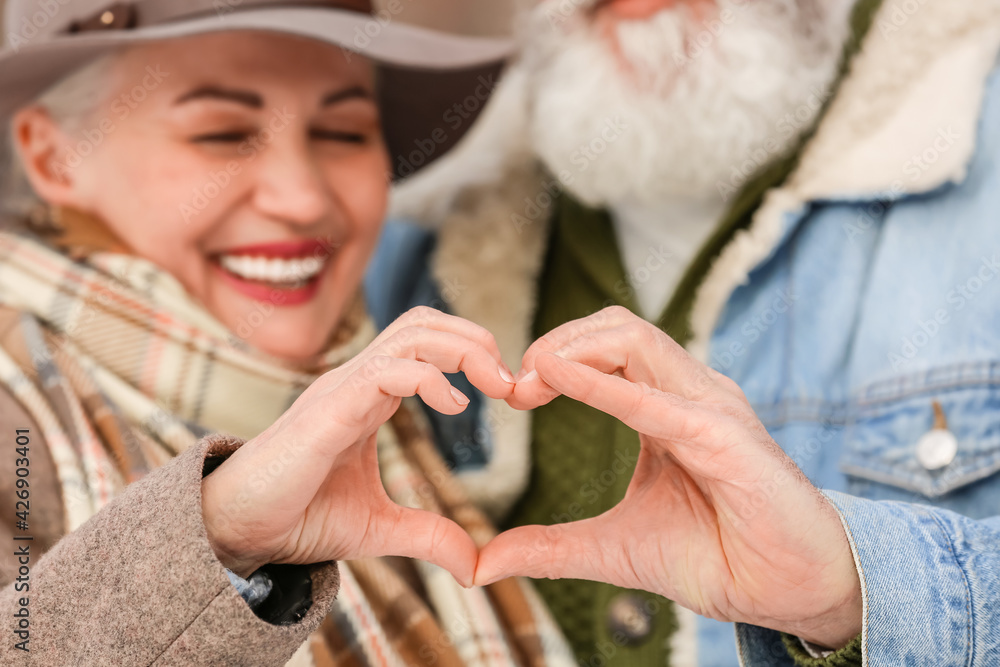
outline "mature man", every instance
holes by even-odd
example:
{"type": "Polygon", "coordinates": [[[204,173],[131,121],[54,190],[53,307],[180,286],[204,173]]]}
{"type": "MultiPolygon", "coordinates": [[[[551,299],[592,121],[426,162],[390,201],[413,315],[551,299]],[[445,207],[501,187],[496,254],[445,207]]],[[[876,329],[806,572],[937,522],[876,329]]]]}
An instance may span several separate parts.
{"type": "Polygon", "coordinates": [[[1000,167],[994,157],[1000,149],[1000,2],[990,0],[547,0],[524,17],[523,51],[465,145],[398,192],[397,216],[424,225],[391,227],[371,278],[370,299],[385,318],[416,302],[432,303],[490,328],[512,368],[538,337],[556,330],[529,352],[520,380],[532,381],[531,366],[564,395],[526,414],[481,397],[469,424],[441,421],[436,426],[472,495],[510,526],[563,524],[604,514],[603,522],[508,534],[489,573],[541,576],[538,587],[573,644],[581,665],[736,665],[732,627],[686,611],[737,623],[735,635],[743,664],[859,664],[986,665],[1000,661],[1000,611],[995,604],[1000,554],[1000,507],[1000,326],[1000,167]],[[801,509],[801,532],[822,545],[839,527],[787,494],[799,482],[794,470],[762,474],[769,434],[830,500],[847,530],[836,565],[816,565],[813,585],[794,572],[808,548],[770,539],[788,528],[760,521],[801,509]],[[640,331],[613,304],[642,316],[738,385],[767,431],[713,429],[714,450],[677,430],[677,401],[690,400],[725,425],[742,400],[649,333],[611,339],[609,329],[640,331]],[[576,337],[589,341],[560,355],[624,377],[644,395],[675,397],[650,417],[624,383],[612,384],[534,360],[576,337]],[[664,479],[689,481],[704,505],[681,507],[652,492],[647,466],[658,441],[675,473],[664,479]],[[657,551],[635,551],[618,529],[625,505],[647,497],[645,529],[657,551]],[[840,580],[830,575],[847,553],[854,560],[856,597],[806,630],[794,621],[838,605],[840,580]],[[710,599],[702,580],[718,573],[767,576],[763,590],[726,589],[740,601],[710,599]],[[689,519],[701,530],[717,526],[721,548],[704,552],[689,519]],[[733,525],[752,526],[760,539],[755,560],[751,535],[736,545],[726,538],[733,525]],[[701,451],[727,472],[716,480],[687,459],[701,451]],[[669,594],[678,606],[649,593],[565,578],[573,576],[669,594]],[[647,585],[642,572],[659,557],[664,581],[647,585]],[[719,505],[728,485],[751,491],[719,505]],[[745,455],[744,442],[757,437],[763,454],[745,455]],[[645,479],[631,479],[638,459],[645,479]]]}

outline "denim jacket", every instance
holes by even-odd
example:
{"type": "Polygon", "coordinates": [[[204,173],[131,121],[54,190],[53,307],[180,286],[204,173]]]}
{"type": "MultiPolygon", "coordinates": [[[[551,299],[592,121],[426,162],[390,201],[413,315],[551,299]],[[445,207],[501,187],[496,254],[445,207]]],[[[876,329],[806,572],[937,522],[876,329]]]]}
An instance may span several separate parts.
{"type": "MultiPolygon", "coordinates": [[[[727,246],[702,285],[692,315],[692,353],[737,381],[770,433],[838,509],[855,558],[864,593],[863,648],[865,665],[987,666],[1000,664],[1000,339],[1000,71],[996,61],[1000,35],[1000,7],[997,2],[924,0],[921,4],[886,1],[859,57],[789,181],[769,194],[749,229],[727,246]]],[[[478,277],[491,271],[490,259],[472,244],[465,246],[473,270],[453,273],[435,255],[444,235],[457,233],[445,223],[437,232],[391,223],[367,284],[374,311],[383,323],[417,302],[432,303],[501,330],[508,325],[502,313],[473,316],[478,277]],[[441,281],[462,275],[448,298],[441,281]]],[[[697,619],[695,663],[703,667],[792,665],[778,632],[697,619]]],[[[468,423],[448,427],[496,431],[488,424],[468,423]]],[[[518,276],[507,279],[511,290],[521,289],[518,276]]],[[[520,362],[514,351],[506,361],[516,369],[520,362]]],[[[487,436],[484,458],[495,453],[487,436]]],[[[461,440],[449,432],[443,443],[461,440]]]]}
{"type": "MultiPolygon", "coordinates": [[[[925,193],[814,200],[784,217],[780,240],[772,253],[731,296],[707,346],[712,365],[737,380],[774,438],[840,510],[864,588],[864,652],[869,665],[1000,665],[1000,407],[1000,69],[993,69],[987,80],[974,150],[965,175],[925,193]]],[[[745,665],[788,664],[777,633],[739,625],[740,656],[745,665]]],[[[936,140],[900,172],[903,179],[954,146],[957,129],[943,126],[936,140]]],[[[704,641],[719,629],[704,622],[704,641]]]]}

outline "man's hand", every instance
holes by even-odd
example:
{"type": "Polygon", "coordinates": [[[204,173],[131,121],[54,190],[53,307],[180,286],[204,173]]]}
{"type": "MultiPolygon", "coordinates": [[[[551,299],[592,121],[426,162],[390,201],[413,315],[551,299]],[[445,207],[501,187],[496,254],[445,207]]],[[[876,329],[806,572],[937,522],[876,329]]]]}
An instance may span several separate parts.
{"type": "Polygon", "coordinates": [[[513,379],[501,360],[493,335],[475,324],[422,307],[406,314],[387,329],[359,357],[316,380],[272,426],[242,446],[202,481],[203,511],[210,542],[223,564],[244,577],[265,563],[310,563],[391,555],[406,556],[429,561],[449,570],[460,582],[471,586],[478,554],[472,539],[456,524],[436,514],[397,506],[387,496],[379,474],[376,447],[376,430],[397,410],[401,397],[419,394],[429,406],[449,415],[463,411],[469,400],[451,386],[442,372],[465,371],[471,382],[491,397],[505,399],[513,394],[513,379]]]}
{"type": "Polygon", "coordinates": [[[785,631],[831,649],[844,646],[862,630],[861,587],[844,529],[835,509],[773,441],[734,382],[698,362],[659,329],[618,307],[558,328],[535,343],[525,355],[521,378],[509,403],[527,410],[563,394],[617,417],[640,434],[641,450],[636,470],[623,502],[594,519],[548,527],[524,526],[497,536],[480,554],[475,583],[484,584],[509,576],[588,579],[658,593],[704,616],[785,631]]]}

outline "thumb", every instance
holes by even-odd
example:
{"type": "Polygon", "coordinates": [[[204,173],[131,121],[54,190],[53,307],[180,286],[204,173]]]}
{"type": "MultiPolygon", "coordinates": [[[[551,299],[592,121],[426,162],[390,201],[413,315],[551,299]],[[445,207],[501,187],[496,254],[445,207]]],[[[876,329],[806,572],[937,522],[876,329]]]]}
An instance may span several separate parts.
{"type": "Polygon", "coordinates": [[[369,542],[365,550],[373,556],[391,555],[412,558],[432,563],[448,571],[465,587],[472,586],[477,562],[478,550],[472,539],[462,528],[452,521],[437,514],[423,510],[404,508],[399,506],[394,515],[385,523],[393,528],[388,531],[380,531],[383,536],[373,543],[369,542]]]}
{"type": "Polygon", "coordinates": [[[548,526],[523,526],[503,532],[486,545],[480,553],[475,575],[475,585],[487,585],[508,577],[518,576],[553,579],[569,578],[606,581],[609,573],[604,572],[601,563],[605,561],[602,545],[598,537],[601,533],[601,516],[592,519],[571,523],[548,526]]]}

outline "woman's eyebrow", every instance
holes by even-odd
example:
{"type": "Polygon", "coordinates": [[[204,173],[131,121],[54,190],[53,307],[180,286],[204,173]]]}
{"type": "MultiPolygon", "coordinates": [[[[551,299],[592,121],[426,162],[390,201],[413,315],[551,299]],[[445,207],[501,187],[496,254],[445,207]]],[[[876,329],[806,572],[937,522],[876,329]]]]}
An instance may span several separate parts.
{"type": "Polygon", "coordinates": [[[372,93],[361,86],[355,86],[339,91],[333,92],[324,97],[321,103],[321,107],[326,107],[351,99],[372,99],[372,93]]]}
{"type": "Polygon", "coordinates": [[[221,88],[216,86],[204,86],[195,89],[179,97],[175,102],[175,106],[188,102],[200,99],[217,99],[235,102],[256,109],[262,109],[264,105],[262,97],[256,92],[221,88]]]}
{"type": "MultiPolygon", "coordinates": [[[[216,86],[203,86],[182,95],[174,102],[175,106],[188,102],[201,99],[216,99],[236,102],[260,110],[264,105],[262,97],[257,93],[250,91],[227,89],[216,86]]],[[[354,86],[345,89],[329,93],[322,99],[321,106],[326,107],[351,99],[372,99],[372,93],[362,86],[354,86]]]]}

